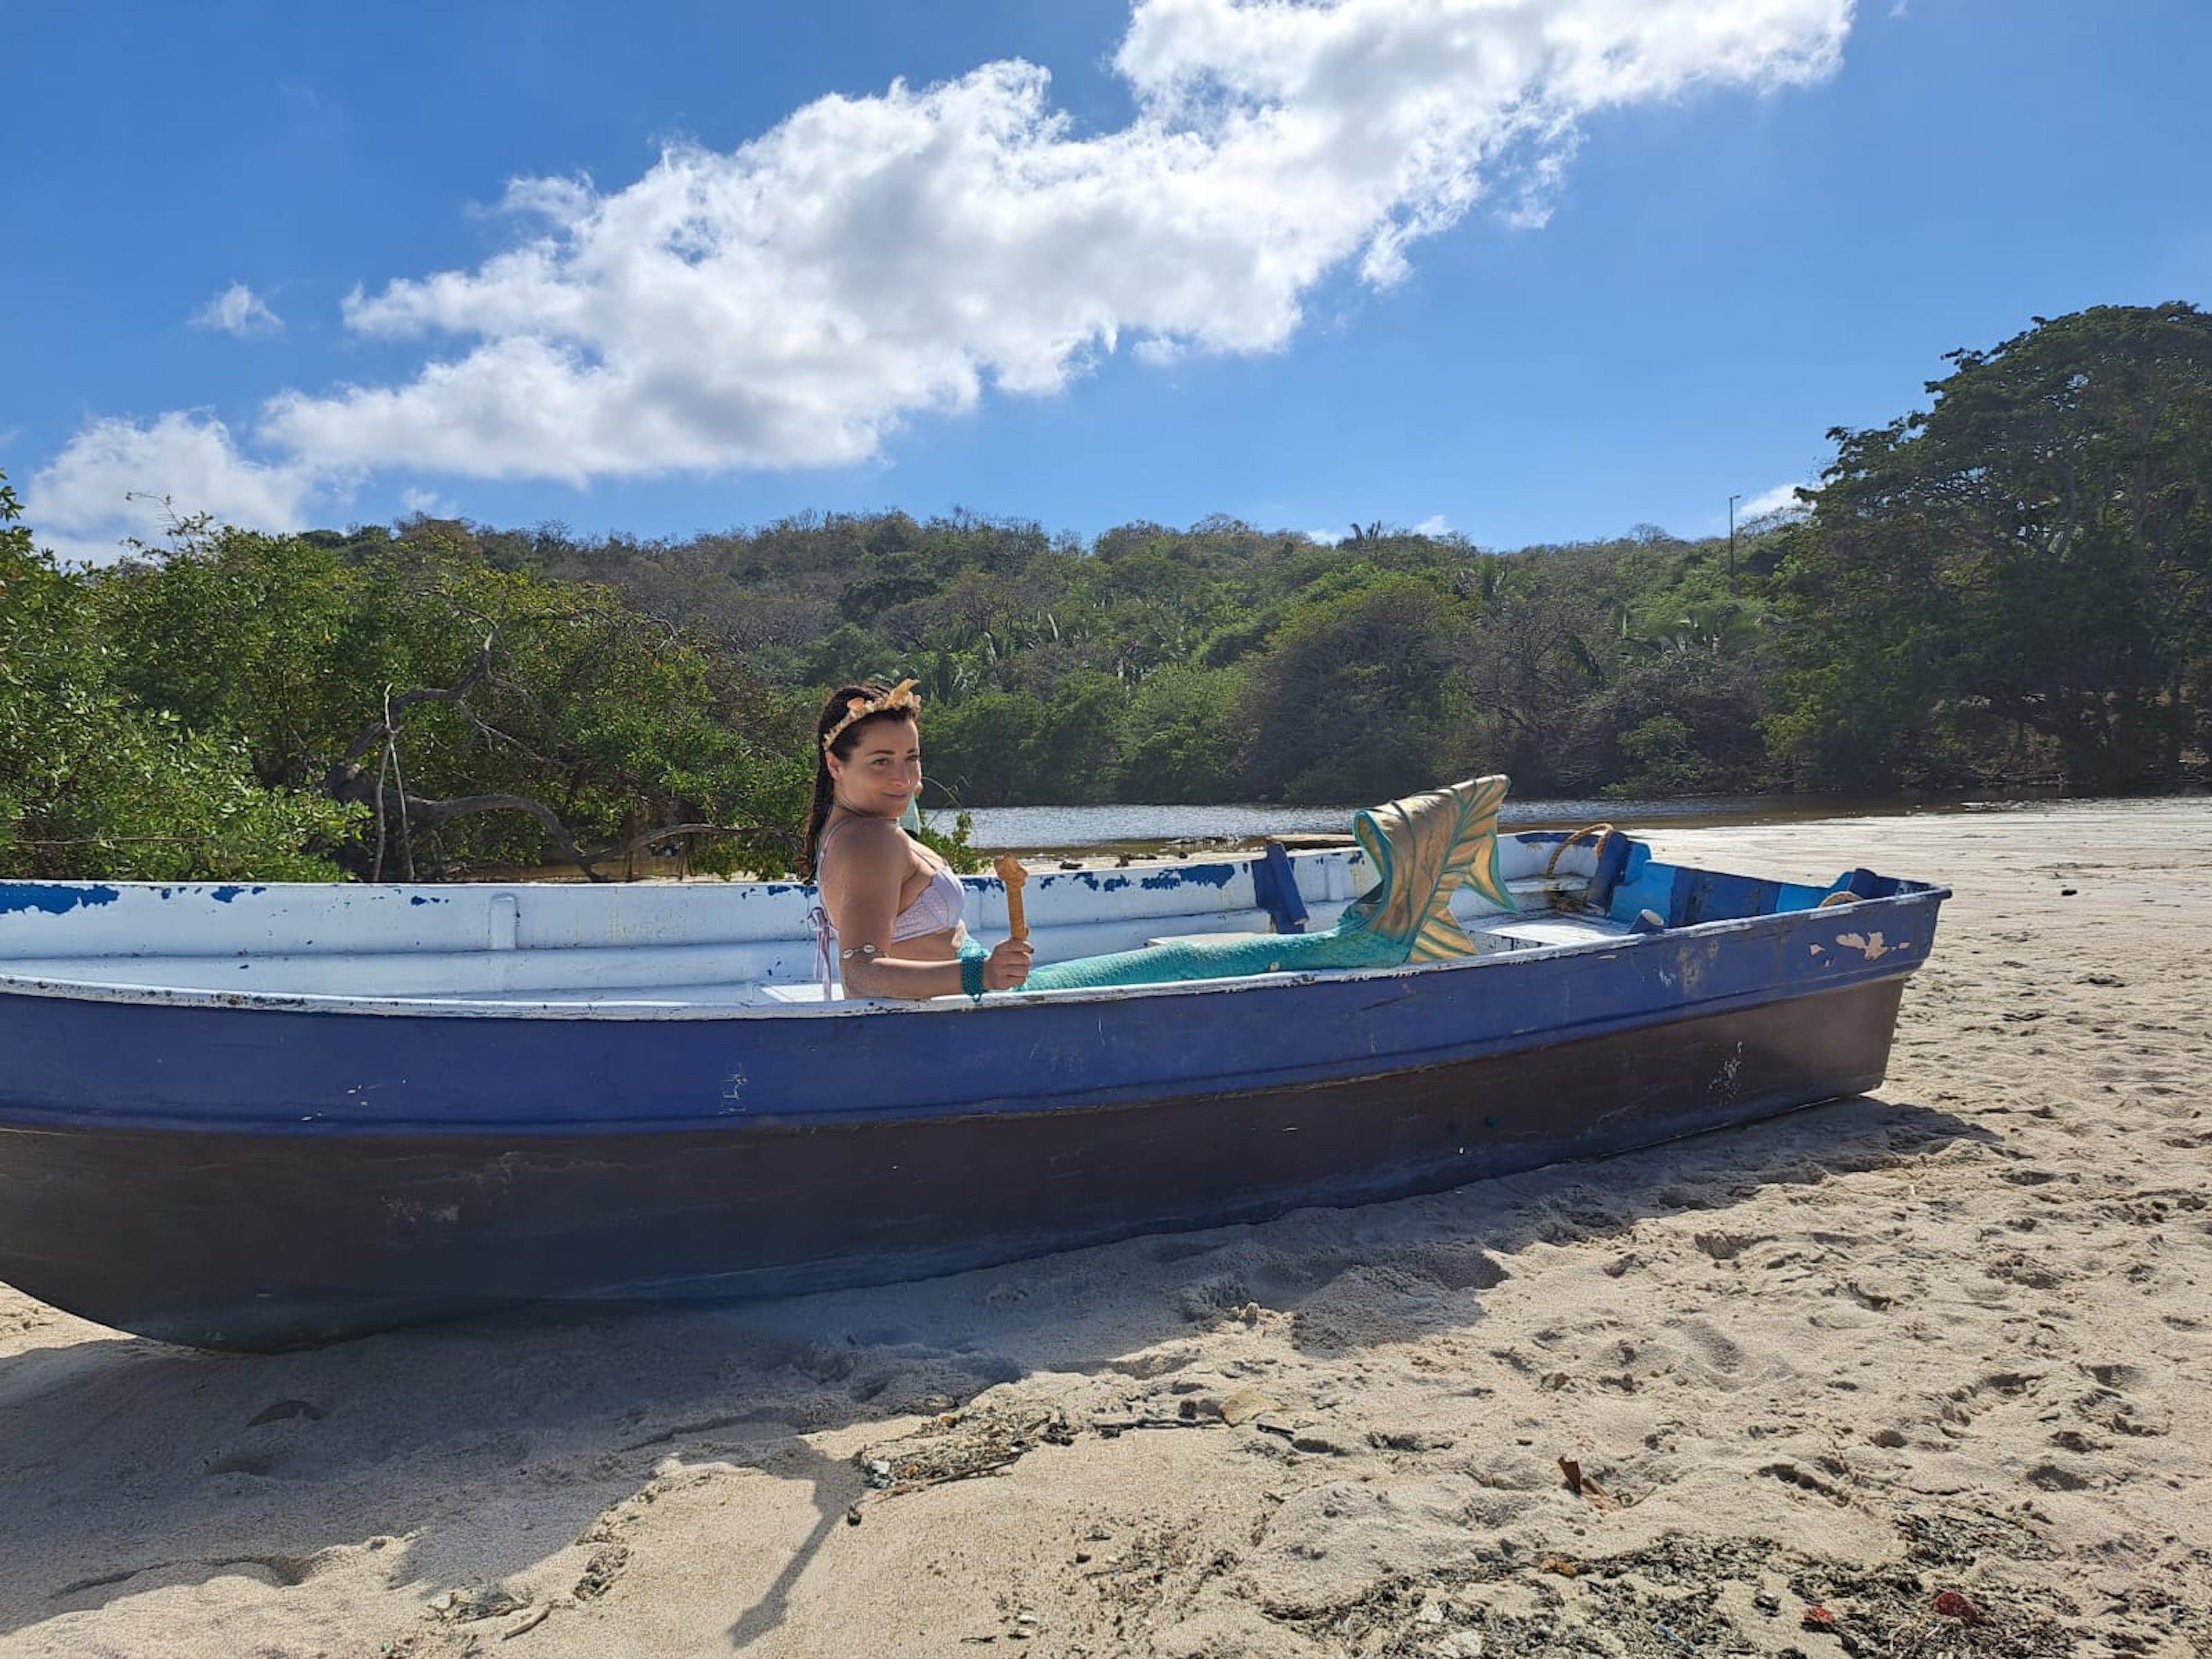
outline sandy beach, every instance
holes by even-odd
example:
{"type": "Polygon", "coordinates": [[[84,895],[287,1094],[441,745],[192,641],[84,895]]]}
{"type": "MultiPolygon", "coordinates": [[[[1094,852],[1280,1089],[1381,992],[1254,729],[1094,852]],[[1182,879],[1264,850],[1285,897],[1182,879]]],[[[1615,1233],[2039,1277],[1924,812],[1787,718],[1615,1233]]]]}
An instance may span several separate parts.
{"type": "Polygon", "coordinates": [[[1664,854],[1813,881],[1857,865],[1952,885],[1931,964],[1910,983],[1888,1081],[1874,1095],[1604,1163],[1571,1165],[1398,1203],[1127,1243],[932,1282],[707,1310],[529,1312],[270,1358],[218,1358],[117,1335],[0,1288],[0,1655],[240,1659],[920,1655],[1297,1659],[1314,1655],[2212,1655],[2212,803],[2094,803],[1653,835],[1664,854]]]}

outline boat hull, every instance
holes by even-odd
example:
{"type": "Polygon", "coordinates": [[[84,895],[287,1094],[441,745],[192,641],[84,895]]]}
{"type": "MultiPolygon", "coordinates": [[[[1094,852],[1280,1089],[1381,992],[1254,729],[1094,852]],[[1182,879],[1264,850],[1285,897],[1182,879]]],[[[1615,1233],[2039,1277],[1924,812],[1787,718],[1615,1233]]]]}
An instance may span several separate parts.
{"type": "MultiPolygon", "coordinates": [[[[1311,1034],[1282,1026],[1267,1066],[1257,1050],[1194,1085],[1111,1085],[1081,1071],[1117,1046],[1094,1001],[1036,1024],[1028,1094],[1005,1075],[960,1101],[870,1095],[841,1113],[835,1088],[863,1089],[868,1025],[820,1018],[775,1067],[817,1070],[823,1094],[804,1109],[761,1110],[743,1066],[696,1054],[732,1034],[664,1024],[666,1073],[641,1082],[641,1050],[600,1075],[575,1076],[577,1023],[514,1021],[449,1048],[447,1076],[408,1079],[408,1096],[480,1099],[489,1073],[504,1069],[499,1100],[535,1102],[528,1126],[327,1104],[377,1044],[401,1036],[378,1018],[154,1008],[159,1095],[112,1094],[91,1115],[19,1086],[0,1126],[0,1279],[96,1322],[195,1346],[270,1350],[536,1300],[716,1298],[921,1277],[1148,1232],[1261,1219],[1300,1206],[1352,1204],[1434,1190],[1571,1158],[1609,1155],[1875,1087],[1883,1076],[1903,984],[1932,934],[1934,902],[1895,910],[1893,971],[1833,977],[1771,970],[1806,960],[1795,933],[1771,944],[1764,995],[1717,984],[1701,1011],[1638,991],[1638,969],[1668,986],[1688,966],[1718,981],[1723,961],[1686,939],[1607,955],[1605,980],[1565,961],[1549,980],[1547,1022],[1495,1008],[1475,1040],[1399,1046],[1400,1063],[1330,1074],[1284,1056],[1311,1034]],[[720,1115],[654,1115],[654,1089],[696,1095],[689,1070],[724,1078],[720,1115]],[[255,1022],[249,1089],[211,1073],[237,1021],[255,1022]],[[177,1105],[204,1086],[200,1128],[177,1105]],[[1579,985],[1584,1018],[1559,1029],[1579,985]],[[289,1039],[294,1066],[269,1075],[289,1039]]],[[[118,1012],[112,1005],[10,998],[11,1032],[83,1085],[146,1072],[125,1027],[100,1054],[85,1048],[118,1012]]],[[[1344,1048],[1425,998],[1463,1000],[1477,981],[1435,972],[1302,988],[1327,994],[1287,1004],[1344,1048]]],[[[892,1053],[927,1076],[933,1042],[982,1037],[978,1011],[932,1018],[892,1053]]],[[[1172,1006],[1135,1027],[1179,1064],[1172,1006]]],[[[1180,1004],[1233,1024],[1240,1003],[1180,1004]]],[[[477,1022],[441,1022],[458,1040],[477,1022]]],[[[1040,1017],[1009,1005],[997,1020],[1040,1017]]]]}

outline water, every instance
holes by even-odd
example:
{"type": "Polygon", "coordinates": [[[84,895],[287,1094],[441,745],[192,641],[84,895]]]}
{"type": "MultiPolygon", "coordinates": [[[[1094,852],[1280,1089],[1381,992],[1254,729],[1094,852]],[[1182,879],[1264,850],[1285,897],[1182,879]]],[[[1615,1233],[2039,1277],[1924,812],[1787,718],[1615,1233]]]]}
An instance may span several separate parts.
{"type": "MultiPolygon", "coordinates": [[[[1025,806],[973,809],[972,842],[985,851],[1040,854],[1093,849],[1132,851],[1248,841],[1272,836],[1350,832],[1355,807],[1241,804],[1209,805],[1121,805],[1080,806],[1025,806]]],[[[1796,795],[1650,800],[1508,799],[1501,812],[1501,824],[1514,829],[1576,829],[1602,823],[1632,830],[1638,826],[1686,828],[1796,822],[1847,816],[1970,809],[1984,803],[1966,800],[1796,795]]],[[[939,811],[933,821],[949,828],[952,814],[939,811]]]]}

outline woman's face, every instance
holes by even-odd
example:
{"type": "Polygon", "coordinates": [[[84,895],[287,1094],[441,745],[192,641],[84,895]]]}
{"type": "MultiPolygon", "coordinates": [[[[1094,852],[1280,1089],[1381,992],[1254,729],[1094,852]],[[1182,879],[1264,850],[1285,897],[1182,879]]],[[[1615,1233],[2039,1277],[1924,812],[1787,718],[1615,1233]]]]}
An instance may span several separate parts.
{"type": "Polygon", "coordinates": [[[851,810],[883,817],[898,817],[921,789],[921,777],[918,726],[911,720],[876,719],[863,723],[850,753],[843,758],[831,753],[825,757],[839,799],[851,810]]]}

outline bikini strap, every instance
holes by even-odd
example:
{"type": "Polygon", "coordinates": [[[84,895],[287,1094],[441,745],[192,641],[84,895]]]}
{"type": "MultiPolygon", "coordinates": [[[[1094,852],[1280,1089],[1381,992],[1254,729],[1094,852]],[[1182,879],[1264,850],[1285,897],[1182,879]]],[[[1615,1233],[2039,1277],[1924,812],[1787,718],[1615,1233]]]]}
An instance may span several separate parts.
{"type": "Polygon", "coordinates": [[[817,837],[815,850],[815,863],[816,873],[818,880],[821,859],[830,842],[837,833],[855,820],[849,817],[826,826],[817,837]]]}
{"type": "Polygon", "coordinates": [[[817,903],[807,910],[806,921],[813,932],[816,949],[815,965],[824,1002],[831,1000],[834,985],[832,961],[834,929],[825,909],[817,903]]]}

